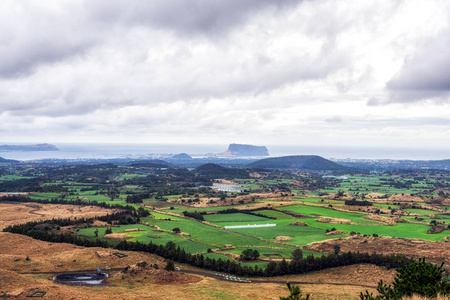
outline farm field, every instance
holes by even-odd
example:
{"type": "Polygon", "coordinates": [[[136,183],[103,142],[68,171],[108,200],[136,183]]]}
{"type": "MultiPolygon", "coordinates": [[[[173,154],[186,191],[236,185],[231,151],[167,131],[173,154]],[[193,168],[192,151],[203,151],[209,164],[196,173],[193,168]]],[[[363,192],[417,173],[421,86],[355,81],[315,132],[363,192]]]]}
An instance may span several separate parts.
{"type": "Polygon", "coordinates": [[[404,193],[413,194],[420,194],[424,192],[433,190],[433,184],[436,183],[432,180],[416,180],[409,178],[394,177],[378,175],[373,175],[371,176],[366,176],[362,177],[358,176],[345,176],[348,178],[339,180],[338,186],[331,188],[322,189],[323,192],[328,192],[335,193],[341,190],[348,192],[368,193],[373,192],[383,194],[400,194],[404,193]]]}
{"type": "MultiPolygon", "coordinates": [[[[385,243],[391,247],[386,253],[403,253],[413,255],[408,249],[420,244],[422,255],[437,260],[441,258],[446,259],[442,254],[426,247],[433,245],[442,252],[447,244],[443,241],[449,236],[450,214],[431,210],[450,208],[446,178],[434,173],[408,174],[368,174],[327,177],[316,174],[295,174],[264,170],[255,178],[230,178],[228,173],[224,178],[214,175],[197,174],[194,168],[164,169],[106,164],[97,165],[18,169],[0,180],[0,186],[6,192],[25,192],[21,214],[31,214],[30,220],[48,220],[34,229],[57,234],[61,232],[77,235],[85,241],[102,243],[103,247],[122,245],[125,252],[127,243],[121,243],[122,238],[132,245],[154,244],[162,257],[169,246],[181,253],[201,254],[204,259],[214,259],[225,265],[240,265],[244,267],[257,267],[262,270],[272,263],[283,263],[283,258],[289,263],[293,258],[293,251],[301,249],[304,258],[313,260],[317,257],[327,256],[334,251],[332,247],[339,245],[342,251],[375,251],[385,243]],[[80,211],[72,207],[74,217],[90,216],[98,210],[114,211],[119,207],[131,206],[138,210],[122,210],[124,217],[106,221],[88,220],[79,224],[55,226],[49,220],[57,216],[56,207],[71,207],[68,203],[80,203],[80,211]],[[213,183],[244,185],[242,192],[224,192],[210,188],[213,183]],[[249,249],[258,253],[257,258],[245,258],[242,253],[249,249]],[[55,214],[36,208],[48,206],[55,208],[55,214]],[[224,227],[256,225],[256,227],[229,228],[224,227]],[[433,224],[439,225],[439,230],[433,233],[433,224]],[[271,227],[257,227],[268,223],[276,225],[271,227]],[[388,226],[390,220],[397,220],[388,226]],[[111,235],[104,234],[111,229],[111,235]]],[[[18,224],[20,217],[1,224],[18,224]]],[[[61,208],[61,214],[71,216],[71,210],[65,211],[61,208]]],[[[227,294],[221,290],[220,295],[227,294]]]]}
{"type": "Polygon", "coordinates": [[[241,213],[235,213],[233,214],[216,214],[206,215],[204,216],[205,220],[212,223],[229,222],[249,222],[266,221],[270,220],[270,219],[254,215],[241,213]]]}

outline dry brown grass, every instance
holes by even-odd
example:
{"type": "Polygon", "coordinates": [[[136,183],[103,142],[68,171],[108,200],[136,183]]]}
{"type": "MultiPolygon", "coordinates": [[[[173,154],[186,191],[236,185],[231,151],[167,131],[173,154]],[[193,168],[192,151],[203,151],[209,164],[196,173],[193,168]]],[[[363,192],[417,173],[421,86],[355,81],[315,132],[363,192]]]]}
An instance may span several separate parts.
{"type": "MultiPolygon", "coordinates": [[[[26,297],[31,291],[40,290],[48,292],[45,299],[187,299],[277,299],[288,294],[285,284],[276,281],[296,281],[316,283],[300,285],[303,291],[312,295],[312,299],[358,299],[359,293],[367,288],[350,285],[357,284],[375,286],[378,280],[392,281],[394,271],[368,265],[363,265],[338,268],[302,275],[273,278],[267,283],[240,284],[196,275],[177,273],[169,273],[161,269],[166,265],[162,258],[147,253],[123,251],[129,257],[119,258],[112,254],[116,250],[100,248],[86,248],[64,243],[59,244],[40,241],[16,234],[0,232],[0,296],[5,294],[13,296],[9,299],[30,299],[26,297]],[[111,268],[122,268],[132,266],[127,273],[112,272],[107,285],[96,287],[70,286],[55,283],[49,279],[53,274],[68,271],[95,269],[100,266],[104,271],[107,266],[111,268]],[[135,264],[144,261],[151,264],[158,264],[159,270],[148,267],[141,270],[135,264]],[[326,283],[341,283],[345,285],[332,285],[326,283]],[[26,260],[27,255],[30,260],[26,260]]],[[[19,223],[50,216],[58,212],[60,218],[79,213],[90,213],[101,214],[102,210],[78,211],[79,207],[62,207],[38,204],[40,208],[19,204],[20,210],[13,210],[17,205],[1,205],[0,221],[19,223]],[[18,212],[17,216],[10,218],[11,212],[18,212]],[[36,215],[37,211],[43,215],[36,215]]],[[[183,265],[182,269],[191,268],[183,265]]],[[[375,288],[368,291],[375,292],[375,288]]]]}
{"type": "Polygon", "coordinates": [[[393,194],[395,195],[391,195],[387,200],[391,202],[395,201],[404,202],[422,202],[424,201],[421,197],[417,196],[412,196],[409,194],[393,194]]]}
{"type": "Polygon", "coordinates": [[[292,238],[288,236],[279,236],[275,237],[275,239],[277,242],[288,241],[292,240],[292,238]]]}
{"type": "Polygon", "coordinates": [[[306,246],[306,249],[320,252],[331,253],[334,251],[333,247],[337,244],[341,247],[341,251],[355,251],[372,253],[393,254],[403,254],[409,257],[420,258],[424,257],[432,261],[443,261],[450,262],[450,243],[446,242],[436,242],[414,239],[403,239],[388,237],[377,237],[379,238],[369,237],[356,236],[342,239],[336,239],[320,242],[312,243],[306,246]]]}
{"type": "Polygon", "coordinates": [[[337,218],[326,217],[322,217],[318,219],[315,221],[323,223],[340,224],[352,224],[351,220],[347,219],[337,218]]]}
{"type": "Polygon", "coordinates": [[[12,204],[0,203],[0,230],[8,226],[24,223],[32,221],[45,220],[55,218],[71,218],[75,217],[82,218],[89,218],[97,216],[106,215],[106,214],[115,212],[118,210],[107,210],[103,208],[92,206],[79,206],[71,205],[49,204],[24,203],[20,204],[12,204]]]}
{"type": "MultiPolygon", "coordinates": [[[[405,297],[401,299],[403,300],[432,300],[429,298],[422,296],[415,295],[411,297],[405,297]]],[[[449,300],[450,298],[450,296],[443,296],[439,295],[438,297],[434,298],[432,298],[434,300],[449,300]]]]}
{"type": "MultiPolygon", "coordinates": [[[[253,284],[241,284],[213,279],[207,277],[176,273],[168,273],[162,270],[156,270],[148,267],[142,270],[135,266],[137,262],[145,261],[149,264],[158,264],[162,269],[166,263],[159,257],[149,254],[138,252],[120,251],[130,256],[120,259],[113,255],[114,250],[99,248],[85,248],[68,244],[57,244],[34,240],[30,238],[10,233],[0,233],[0,267],[1,292],[9,294],[21,294],[16,299],[26,299],[26,295],[33,289],[37,288],[48,292],[47,299],[202,299],[277,299],[282,295],[287,295],[287,289],[283,283],[272,282],[253,284]],[[51,274],[35,275],[25,273],[70,271],[110,267],[115,268],[128,266],[132,266],[127,273],[114,272],[108,281],[108,285],[103,287],[81,287],[56,284],[48,280],[51,274]],[[24,259],[29,255],[30,261],[24,259]]],[[[388,271],[381,268],[369,265],[362,265],[337,268],[309,274],[294,276],[287,276],[270,279],[283,282],[288,281],[306,281],[320,284],[301,284],[303,291],[312,294],[313,299],[357,299],[358,293],[367,289],[349,285],[356,284],[375,286],[379,277],[389,282],[393,277],[393,270],[388,271]],[[324,282],[350,284],[341,286],[328,285],[324,282]]]]}

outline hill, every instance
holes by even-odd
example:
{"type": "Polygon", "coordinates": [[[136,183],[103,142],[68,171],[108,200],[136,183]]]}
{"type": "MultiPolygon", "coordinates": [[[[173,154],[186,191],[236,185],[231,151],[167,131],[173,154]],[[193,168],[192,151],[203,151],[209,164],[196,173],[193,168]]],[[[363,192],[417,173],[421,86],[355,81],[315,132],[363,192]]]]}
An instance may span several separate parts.
{"type": "Polygon", "coordinates": [[[228,153],[235,156],[269,156],[269,154],[268,150],[266,146],[258,146],[242,144],[230,144],[228,149],[226,153],[228,153]]]}
{"type": "Polygon", "coordinates": [[[280,169],[290,169],[310,171],[341,171],[348,170],[349,168],[339,165],[331,161],[319,156],[313,155],[303,155],[299,156],[289,156],[270,158],[262,159],[252,163],[248,165],[248,167],[257,168],[280,169]]]}
{"type": "Polygon", "coordinates": [[[0,148],[0,152],[4,152],[33,151],[61,151],[56,146],[49,144],[43,143],[45,144],[25,145],[1,145],[0,148]]]}
{"type": "Polygon", "coordinates": [[[229,168],[225,167],[212,163],[207,163],[196,168],[195,171],[201,175],[207,176],[213,178],[223,178],[227,179],[242,178],[249,178],[249,172],[243,169],[237,168],[229,168]]]}
{"type": "Polygon", "coordinates": [[[18,163],[20,162],[16,160],[6,159],[2,157],[0,157],[0,164],[3,163],[18,163]]]}
{"type": "Polygon", "coordinates": [[[166,168],[170,167],[170,164],[167,162],[163,160],[138,160],[140,161],[135,161],[130,163],[130,165],[136,167],[155,168],[166,168]]]}
{"type": "Polygon", "coordinates": [[[174,154],[172,157],[172,159],[177,160],[191,160],[192,158],[191,156],[185,153],[181,153],[179,154],[174,154]]]}

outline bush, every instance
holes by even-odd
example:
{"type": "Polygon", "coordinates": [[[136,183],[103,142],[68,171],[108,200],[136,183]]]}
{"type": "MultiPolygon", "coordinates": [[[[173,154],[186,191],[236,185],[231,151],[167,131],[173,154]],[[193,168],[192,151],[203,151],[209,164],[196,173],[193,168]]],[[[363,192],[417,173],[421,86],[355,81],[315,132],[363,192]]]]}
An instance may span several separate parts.
{"type": "Polygon", "coordinates": [[[175,266],[173,261],[172,260],[168,260],[166,265],[164,269],[168,271],[175,271],[175,266]]]}
{"type": "Polygon", "coordinates": [[[375,300],[390,299],[394,300],[401,299],[406,296],[411,296],[415,294],[432,298],[436,298],[438,294],[443,295],[450,295],[450,283],[443,278],[444,271],[443,266],[444,262],[438,267],[433,264],[425,262],[425,259],[419,259],[419,261],[414,261],[402,268],[397,269],[398,273],[391,284],[384,284],[381,279],[376,290],[381,294],[375,297],[374,298],[372,293],[369,294],[367,290],[365,294],[361,293],[359,298],[362,300],[375,300]]]}
{"type": "Polygon", "coordinates": [[[296,285],[292,285],[291,282],[287,282],[286,284],[290,292],[290,295],[287,297],[280,297],[280,300],[308,300],[310,296],[311,295],[307,294],[306,295],[303,299],[302,294],[300,287],[296,285]]]}

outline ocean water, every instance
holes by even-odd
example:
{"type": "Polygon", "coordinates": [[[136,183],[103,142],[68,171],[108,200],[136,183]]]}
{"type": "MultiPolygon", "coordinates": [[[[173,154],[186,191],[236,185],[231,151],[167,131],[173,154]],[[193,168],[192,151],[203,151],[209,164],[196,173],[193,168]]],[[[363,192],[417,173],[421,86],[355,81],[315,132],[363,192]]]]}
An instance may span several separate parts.
{"type": "MultiPolygon", "coordinates": [[[[95,159],[126,158],[142,158],[164,156],[164,154],[169,154],[186,153],[193,156],[205,156],[209,153],[219,153],[228,150],[228,144],[135,144],[53,144],[62,151],[11,152],[0,152],[0,156],[7,159],[26,160],[49,159],[95,159]]],[[[303,146],[273,145],[266,145],[271,156],[302,155],[318,155],[328,159],[332,158],[341,159],[351,158],[352,159],[394,159],[431,160],[450,159],[450,149],[391,148],[357,147],[339,147],[313,146],[309,145],[303,146]]]]}

